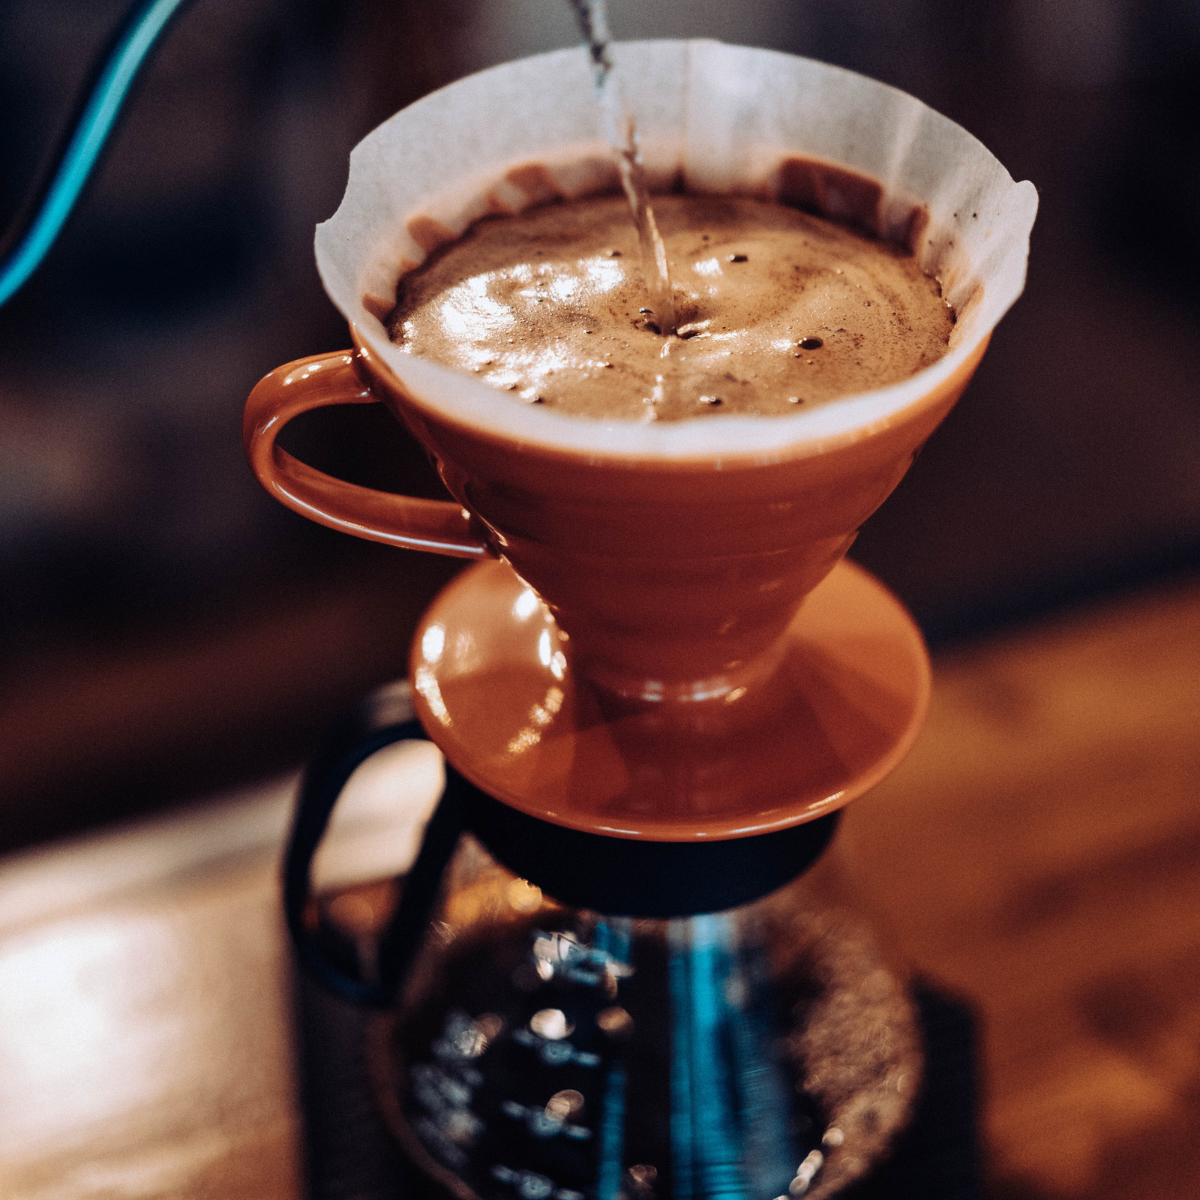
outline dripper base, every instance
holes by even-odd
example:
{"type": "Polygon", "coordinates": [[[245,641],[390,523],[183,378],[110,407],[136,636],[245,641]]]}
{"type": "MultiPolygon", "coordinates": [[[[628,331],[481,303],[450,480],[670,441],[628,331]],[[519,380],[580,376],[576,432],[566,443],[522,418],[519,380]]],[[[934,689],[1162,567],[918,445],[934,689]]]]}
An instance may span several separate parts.
{"type": "Polygon", "coordinates": [[[847,803],[879,782],[907,754],[923,720],[930,692],[930,665],[921,634],[900,602],[866,571],[843,561],[806,599],[785,634],[780,668],[750,696],[734,698],[755,714],[751,721],[729,719],[716,707],[685,728],[649,706],[637,712],[616,712],[594,685],[573,669],[566,642],[539,597],[503,562],[473,566],[448,586],[428,609],[414,642],[412,668],[417,713],[431,737],[458,771],[488,794],[531,816],[571,828],[612,836],[673,842],[745,837],[810,821],[847,803]]]}

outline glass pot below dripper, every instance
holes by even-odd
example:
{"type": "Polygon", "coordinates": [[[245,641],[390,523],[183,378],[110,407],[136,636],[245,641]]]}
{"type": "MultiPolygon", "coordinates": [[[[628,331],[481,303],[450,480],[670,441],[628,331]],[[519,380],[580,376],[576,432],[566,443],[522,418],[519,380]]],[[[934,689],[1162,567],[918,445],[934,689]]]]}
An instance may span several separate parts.
{"type": "Polygon", "coordinates": [[[495,862],[477,840],[467,837],[456,854],[448,889],[399,1009],[383,1022],[373,1048],[381,1108],[412,1159],[457,1194],[495,1200],[566,1200],[668,1197],[832,1195],[877,1163],[908,1119],[923,1067],[914,1014],[904,988],[884,964],[865,924],[848,911],[821,904],[802,878],[757,902],[727,911],[663,920],[610,917],[560,904],[495,862]]]}
{"type": "MultiPolygon", "coordinates": [[[[359,961],[375,980],[340,989],[386,1009],[373,1025],[368,1051],[378,1106],[411,1160],[460,1200],[647,1200],[671,1197],[830,1196],[872,1171],[908,1122],[921,1080],[922,1056],[914,1007],[902,982],[885,962],[829,858],[795,878],[821,855],[838,819],[834,815],[792,831],[707,845],[631,842],[552,827],[492,801],[449,770],[446,794],[428,829],[424,849],[404,882],[400,907],[359,961]],[[719,911],[696,911],[700,895],[712,897],[719,911]],[[537,879],[573,902],[557,902],[537,879]]],[[[340,743],[310,769],[289,857],[289,911],[303,959],[314,962],[313,916],[323,905],[306,903],[308,860],[343,781],[373,749],[420,732],[408,721],[341,731],[340,743]]],[[[320,973],[338,987],[337,971],[323,958],[320,973]]]]}

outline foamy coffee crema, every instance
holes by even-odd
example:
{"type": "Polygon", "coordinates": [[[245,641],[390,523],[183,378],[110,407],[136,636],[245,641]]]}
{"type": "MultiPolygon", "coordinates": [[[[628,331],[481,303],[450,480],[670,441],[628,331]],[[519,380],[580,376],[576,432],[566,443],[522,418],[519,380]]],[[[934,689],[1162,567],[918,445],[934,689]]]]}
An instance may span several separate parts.
{"type": "Polygon", "coordinates": [[[575,416],[609,420],[678,420],[722,413],[777,415],[902,381],[945,355],[954,318],[936,280],[923,274],[909,251],[784,205],[744,197],[657,196],[653,205],[672,269],[677,308],[676,335],[663,337],[647,304],[636,235],[624,197],[604,196],[485,218],[400,280],[396,307],[387,322],[391,338],[408,352],[466,370],[522,403],[538,403],[575,416]]]}

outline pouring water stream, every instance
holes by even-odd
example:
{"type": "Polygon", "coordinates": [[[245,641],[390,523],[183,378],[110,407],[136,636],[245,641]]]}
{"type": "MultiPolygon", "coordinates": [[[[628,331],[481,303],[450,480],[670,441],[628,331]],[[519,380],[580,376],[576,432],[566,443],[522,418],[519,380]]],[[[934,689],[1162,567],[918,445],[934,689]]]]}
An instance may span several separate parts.
{"type": "Polygon", "coordinates": [[[651,307],[659,333],[668,338],[675,334],[676,322],[673,293],[665,247],[657,227],[649,196],[634,117],[625,102],[611,57],[605,0],[567,0],[576,16],[592,61],[597,100],[601,111],[606,137],[613,150],[623,187],[631,207],[638,235],[643,267],[651,307]]]}

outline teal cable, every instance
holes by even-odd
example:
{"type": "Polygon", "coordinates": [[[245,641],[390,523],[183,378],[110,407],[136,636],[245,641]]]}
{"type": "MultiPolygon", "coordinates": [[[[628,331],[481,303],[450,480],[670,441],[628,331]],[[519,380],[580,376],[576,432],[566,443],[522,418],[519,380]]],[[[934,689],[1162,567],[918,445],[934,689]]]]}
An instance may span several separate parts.
{"type": "Polygon", "coordinates": [[[29,228],[0,265],[0,306],[6,303],[24,284],[43,261],[69,217],[111,133],[132,86],[162,31],[187,0],[147,0],[135,7],[100,72],[29,228]]]}

